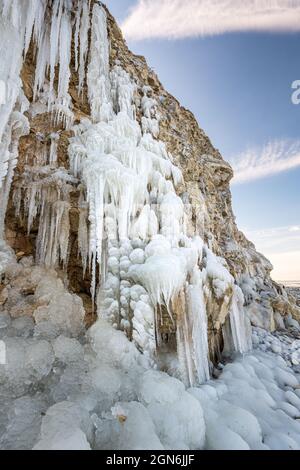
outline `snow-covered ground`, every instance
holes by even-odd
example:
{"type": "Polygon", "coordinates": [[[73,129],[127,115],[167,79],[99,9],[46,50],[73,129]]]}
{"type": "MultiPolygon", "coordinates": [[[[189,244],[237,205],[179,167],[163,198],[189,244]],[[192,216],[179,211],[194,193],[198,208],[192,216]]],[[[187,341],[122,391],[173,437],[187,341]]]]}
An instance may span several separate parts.
{"type": "Polygon", "coordinates": [[[0,338],[5,345],[6,361],[0,367],[0,449],[241,449],[300,449],[300,336],[295,328],[272,334],[258,328],[253,329],[254,351],[244,355],[237,355],[214,370],[215,378],[198,387],[188,389],[177,379],[152,368],[146,356],[142,355],[123,333],[100,318],[86,334],[83,327],[83,310],[81,299],[67,291],[55,271],[32,265],[32,259],[24,258],[19,264],[11,264],[6,274],[10,287],[9,303],[2,307],[0,315],[0,338]],[[32,304],[36,307],[34,317],[18,316],[32,304]]]}

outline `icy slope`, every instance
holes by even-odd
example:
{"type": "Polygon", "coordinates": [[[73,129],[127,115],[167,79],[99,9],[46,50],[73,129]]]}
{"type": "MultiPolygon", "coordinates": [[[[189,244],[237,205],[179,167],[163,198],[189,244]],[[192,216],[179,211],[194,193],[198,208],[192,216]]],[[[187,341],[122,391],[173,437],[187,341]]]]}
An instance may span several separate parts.
{"type": "Polygon", "coordinates": [[[19,264],[13,261],[6,275],[8,299],[0,314],[0,336],[6,347],[7,363],[0,366],[1,403],[0,424],[0,448],[5,449],[191,449],[300,449],[300,391],[299,368],[292,369],[290,359],[300,355],[300,340],[288,343],[285,335],[274,336],[262,330],[254,331],[255,343],[260,345],[252,353],[236,357],[234,362],[218,366],[219,378],[199,387],[186,390],[182,382],[150,367],[148,361],[125,336],[100,318],[86,335],[82,321],[84,314],[81,299],[68,293],[56,272],[32,265],[32,259],[24,258],[19,264]],[[274,345],[282,349],[281,354],[261,350],[274,345]],[[24,315],[31,307],[34,317],[24,315]]]}

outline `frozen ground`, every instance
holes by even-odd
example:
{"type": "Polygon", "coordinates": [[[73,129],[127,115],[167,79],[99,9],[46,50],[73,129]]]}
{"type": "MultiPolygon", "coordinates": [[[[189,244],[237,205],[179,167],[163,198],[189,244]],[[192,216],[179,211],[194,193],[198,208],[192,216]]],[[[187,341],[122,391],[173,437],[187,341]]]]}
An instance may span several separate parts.
{"type": "Polygon", "coordinates": [[[55,272],[31,265],[31,260],[25,259],[7,270],[9,299],[0,310],[0,337],[6,346],[6,363],[0,366],[0,449],[221,449],[300,449],[300,336],[294,323],[288,330],[271,334],[259,328],[253,329],[254,352],[234,357],[228,364],[220,364],[213,374],[218,377],[197,388],[186,389],[180,381],[162,372],[151,369],[148,361],[123,334],[101,319],[85,335],[82,322],[84,314],[81,299],[67,291],[55,272]],[[27,316],[29,305],[34,306],[34,317],[27,316]]]}

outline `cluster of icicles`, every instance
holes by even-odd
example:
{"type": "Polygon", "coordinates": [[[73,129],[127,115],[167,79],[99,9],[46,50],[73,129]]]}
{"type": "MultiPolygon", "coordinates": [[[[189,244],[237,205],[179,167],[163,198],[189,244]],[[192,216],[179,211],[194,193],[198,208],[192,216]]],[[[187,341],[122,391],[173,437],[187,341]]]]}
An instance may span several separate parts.
{"type": "MultiPolygon", "coordinates": [[[[11,103],[11,111],[19,105],[20,123],[26,120],[21,113],[28,109],[33,114],[50,112],[74,133],[69,146],[70,170],[59,168],[57,161],[57,144],[60,134],[51,134],[42,147],[33,166],[26,167],[22,184],[15,192],[14,198],[17,214],[26,213],[29,233],[38,214],[37,261],[50,266],[68,262],[70,193],[75,186],[80,189],[78,243],[84,270],[91,269],[92,275],[91,293],[94,299],[97,293],[99,313],[117,328],[124,330],[127,335],[152,362],[157,362],[157,351],[163,348],[161,332],[167,315],[171,331],[175,331],[177,347],[177,362],[176,371],[187,384],[194,385],[209,379],[209,368],[205,287],[213,278],[218,286],[217,295],[225,297],[226,292],[234,292],[228,329],[234,350],[246,352],[250,346],[246,329],[242,293],[223,264],[204,244],[200,237],[189,238],[186,231],[186,216],[182,200],[176,193],[176,188],[182,181],[182,176],[162,142],[158,140],[159,128],[159,116],[151,88],[143,87],[143,98],[139,100],[136,85],[118,63],[110,70],[106,12],[100,4],[94,3],[91,16],[88,0],[77,0],[76,9],[71,0],[53,0],[51,10],[46,0],[30,0],[24,9],[24,2],[2,0],[2,15],[10,24],[2,27],[17,29],[17,41],[22,40],[19,71],[15,69],[5,81],[18,80],[22,60],[28,49],[32,35],[36,46],[36,72],[32,106],[19,99],[22,92],[11,103]],[[71,99],[69,93],[71,50],[72,40],[75,46],[75,66],[79,79],[79,93],[86,82],[92,116],[74,127],[71,99]],[[184,310],[172,307],[178,296],[184,297],[184,310]],[[54,86],[55,68],[59,64],[57,91],[54,86]],[[136,119],[136,107],[141,109],[141,124],[136,119]],[[26,13],[26,28],[20,18],[26,13]],[[100,282],[97,292],[96,280],[99,276],[100,282]]],[[[167,353],[161,365],[168,370],[172,370],[173,364],[167,353]]],[[[3,181],[7,187],[9,177],[0,159],[3,181]]],[[[25,123],[18,135],[29,132],[25,123]]],[[[4,127],[9,128],[10,114],[4,127]]]]}

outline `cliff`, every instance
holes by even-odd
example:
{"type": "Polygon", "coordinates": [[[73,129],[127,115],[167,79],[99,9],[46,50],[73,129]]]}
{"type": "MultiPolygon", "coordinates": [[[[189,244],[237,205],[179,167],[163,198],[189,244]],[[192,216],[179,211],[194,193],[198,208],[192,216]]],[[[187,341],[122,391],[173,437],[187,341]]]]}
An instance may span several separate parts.
{"type": "Polygon", "coordinates": [[[198,125],[193,115],[166,91],[143,57],[131,54],[116,23],[104,5],[96,0],[42,0],[31,2],[1,0],[0,76],[8,90],[6,103],[0,108],[0,195],[1,199],[0,222],[0,335],[6,354],[2,364],[0,351],[0,446],[11,449],[17,437],[18,448],[54,449],[59,448],[148,448],[210,448],[274,448],[287,425],[293,430],[288,445],[297,446],[298,432],[293,421],[296,416],[298,380],[291,368],[297,368],[300,362],[298,342],[294,340],[299,329],[300,310],[294,298],[270,279],[272,266],[237,229],[231,203],[230,181],[234,173],[198,125]],[[271,395],[286,414],[279,419],[271,395]],[[245,428],[230,420],[234,409],[239,423],[247,423],[245,428]],[[263,410],[251,406],[255,393],[263,410]],[[240,381],[245,381],[244,396],[239,395],[240,381]],[[274,438],[272,419],[278,424],[274,438]],[[282,357],[264,355],[265,350],[282,357]],[[243,431],[251,426],[251,437],[243,431]]]}
{"type": "MultiPolygon", "coordinates": [[[[110,13],[106,10],[108,19],[109,59],[111,69],[116,63],[127,72],[135,84],[134,99],[137,121],[141,124],[143,112],[141,103],[146,85],[148,94],[155,104],[152,113],[159,117],[159,131],[156,138],[165,143],[168,152],[172,155],[174,163],[182,172],[183,180],[175,190],[185,205],[189,235],[200,235],[203,240],[216,255],[225,259],[228,269],[242,290],[245,297],[245,313],[250,317],[252,324],[273,330],[281,324],[278,314],[283,317],[291,315],[299,320],[299,311],[284,291],[270,279],[272,266],[254,247],[237,228],[231,204],[230,181],[232,177],[232,170],[199,127],[192,113],[180,106],[177,100],[165,90],[154,72],[150,70],[144,58],[132,54],[128,49],[119,28],[110,13]]],[[[53,123],[52,113],[35,111],[33,104],[26,114],[29,119],[30,127],[29,134],[21,138],[19,144],[19,157],[9,198],[5,227],[7,240],[16,252],[26,255],[36,254],[36,240],[39,223],[39,213],[27,234],[27,213],[16,214],[14,200],[18,188],[22,187],[30,166],[36,164],[38,154],[50,151],[51,145],[55,144],[57,153],[57,167],[69,168],[69,160],[68,151],[69,139],[73,134],[72,130],[65,130],[62,123],[53,123]]],[[[78,185],[74,184],[69,189],[69,221],[70,227],[67,260],[65,264],[71,289],[82,296],[89,314],[87,320],[89,325],[94,319],[90,297],[90,276],[88,272],[83,279],[81,259],[78,257],[79,195],[78,185]]],[[[207,296],[208,329],[212,352],[219,348],[218,342],[222,340],[220,331],[229,312],[231,298],[230,294],[216,300],[211,289],[207,296]]],[[[82,96],[78,94],[79,73],[76,69],[74,43],[73,39],[71,54],[69,92],[71,98],[75,125],[81,120],[90,116],[87,83],[83,85],[82,96]]],[[[36,68],[36,43],[32,40],[22,68],[21,75],[25,96],[32,104],[33,98],[36,68]]],[[[77,12],[73,11],[72,15],[75,22],[77,12]]],[[[58,75],[56,70],[55,85],[57,87],[58,75]]]]}

